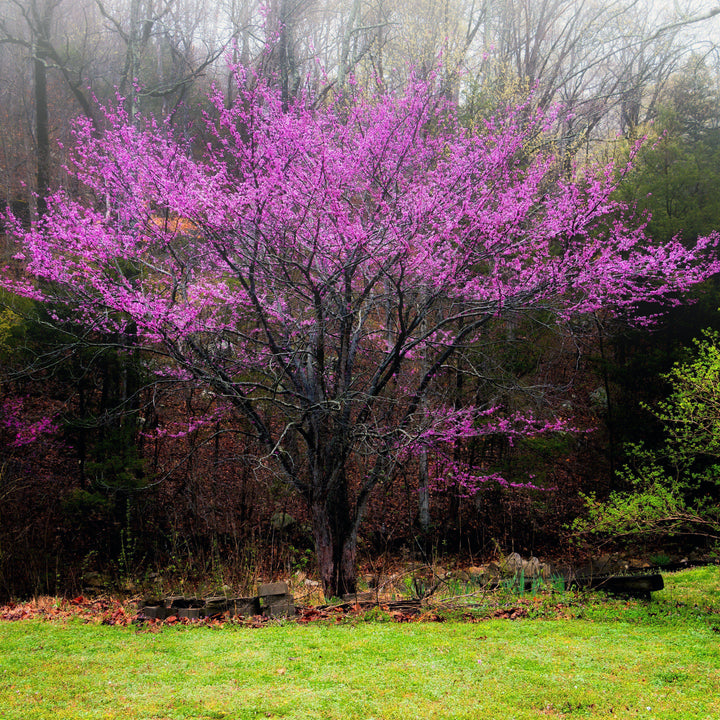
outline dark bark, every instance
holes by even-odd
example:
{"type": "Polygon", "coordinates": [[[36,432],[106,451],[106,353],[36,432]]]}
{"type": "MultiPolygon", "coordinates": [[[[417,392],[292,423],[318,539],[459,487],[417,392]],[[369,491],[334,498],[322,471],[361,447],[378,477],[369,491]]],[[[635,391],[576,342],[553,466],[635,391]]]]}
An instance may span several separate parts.
{"type": "Polygon", "coordinates": [[[326,598],[339,597],[356,592],[357,525],[351,512],[347,494],[347,486],[345,482],[340,482],[329,492],[324,494],[316,489],[314,496],[310,503],[311,519],[319,574],[326,598]]]}
{"type": "Polygon", "coordinates": [[[281,89],[283,107],[287,110],[292,99],[297,93],[300,83],[298,63],[296,52],[296,26],[309,4],[308,0],[300,0],[296,2],[289,0],[276,0],[271,6],[271,15],[268,27],[272,32],[269,38],[272,49],[267,58],[268,63],[265,69],[270,77],[274,76],[281,89]]]}
{"type": "Polygon", "coordinates": [[[50,160],[51,154],[50,149],[49,120],[47,90],[47,74],[44,56],[34,58],[34,80],[37,154],[37,212],[39,216],[44,215],[47,208],[46,199],[48,194],[50,182],[50,160]]]}

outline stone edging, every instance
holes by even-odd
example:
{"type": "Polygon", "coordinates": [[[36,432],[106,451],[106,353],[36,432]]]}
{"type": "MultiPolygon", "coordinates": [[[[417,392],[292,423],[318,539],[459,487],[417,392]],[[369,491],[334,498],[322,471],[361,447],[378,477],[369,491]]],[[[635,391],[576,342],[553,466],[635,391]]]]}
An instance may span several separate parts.
{"type": "Polygon", "coordinates": [[[209,596],[203,599],[181,596],[169,596],[162,599],[145,599],[138,604],[139,615],[145,619],[164,620],[171,617],[193,620],[227,614],[231,617],[238,616],[249,617],[259,615],[276,618],[295,617],[296,611],[293,597],[288,591],[288,585],[284,582],[258,584],[257,596],[245,597],[209,596]]]}

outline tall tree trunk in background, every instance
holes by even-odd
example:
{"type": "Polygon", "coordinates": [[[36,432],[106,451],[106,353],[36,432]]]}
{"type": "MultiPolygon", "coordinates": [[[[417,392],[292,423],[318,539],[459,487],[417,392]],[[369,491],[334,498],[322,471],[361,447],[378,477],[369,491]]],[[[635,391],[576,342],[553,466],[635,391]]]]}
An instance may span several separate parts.
{"type": "MultiPolygon", "coordinates": [[[[422,449],[419,455],[418,462],[418,524],[423,537],[423,544],[426,540],[430,529],[430,487],[428,457],[427,449],[422,449]]],[[[428,370],[429,366],[428,362],[427,351],[424,350],[421,365],[421,373],[424,375],[428,370]]],[[[424,319],[421,324],[421,331],[423,334],[427,332],[427,319],[424,319]]],[[[422,407],[426,409],[426,404],[423,400],[422,407]]],[[[421,302],[425,302],[424,297],[421,302]]]]}
{"type": "Polygon", "coordinates": [[[426,450],[422,450],[419,457],[418,464],[418,524],[421,532],[425,539],[429,533],[430,527],[430,488],[428,466],[428,455],[426,450]]]}
{"type": "Polygon", "coordinates": [[[45,214],[47,207],[46,200],[49,189],[50,179],[50,147],[47,93],[47,85],[46,66],[43,57],[36,54],[34,61],[34,84],[36,127],[37,159],[37,213],[39,217],[45,214]]]}
{"type": "Polygon", "coordinates": [[[37,20],[36,36],[33,48],[34,89],[37,156],[37,211],[38,217],[44,215],[47,208],[46,199],[49,191],[50,179],[50,164],[51,154],[50,149],[49,116],[47,90],[47,55],[45,47],[50,34],[53,6],[51,2],[47,1],[40,7],[34,5],[33,9],[37,20]]]}
{"type": "Polygon", "coordinates": [[[267,36],[266,57],[263,62],[267,76],[277,82],[281,89],[283,106],[287,108],[298,90],[301,82],[300,78],[296,44],[296,31],[298,23],[304,18],[308,8],[314,0],[274,0],[269,5],[270,10],[266,30],[267,36]]]}
{"type": "Polygon", "coordinates": [[[295,8],[290,8],[290,0],[280,0],[278,27],[279,36],[278,41],[278,62],[282,92],[283,103],[287,106],[297,90],[299,81],[294,43],[295,8]]]}
{"type": "MultiPolygon", "coordinates": [[[[145,24],[141,29],[140,25],[141,21],[140,6],[139,0],[131,0],[129,11],[129,29],[126,39],[126,53],[120,88],[120,94],[127,98],[130,116],[134,118],[138,110],[137,103],[137,93],[134,85],[138,77],[138,70],[139,56],[142,50],[142,42],[145,35],[145,24]]],[[[148,23],[147,32],[148,37],[152,25],[148,23]]]]}
{"type": "Polygon", "coordinates": [[[360,0],[353,0],[348,20],[343,32],[340,50],[340,55],[338,63],[338,70],[337,85],[341,88],[345,85],[348,72],[351,67],[350,49],[353,35],[355,31],[355,26],[357,22],[360,9],[360,0]]]}

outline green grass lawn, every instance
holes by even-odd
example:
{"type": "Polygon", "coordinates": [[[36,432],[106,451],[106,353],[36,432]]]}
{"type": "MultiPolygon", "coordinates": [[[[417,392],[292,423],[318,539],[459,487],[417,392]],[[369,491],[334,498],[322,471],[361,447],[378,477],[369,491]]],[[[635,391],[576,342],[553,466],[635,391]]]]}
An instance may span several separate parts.
{"type": "Polygon", "coordinates": [[[220,631],[205,627],[169,627],[157,632],[89,624],[31,621],[0,624],[0,718],[7,720],[115,718],[119,719],[302,718],[374,719],[441,718],[645,718],[649,719],[720,718],[720,569],[714,568],[684,572],[666,580],[668,586],[652,603],[584,600],[573,603],[574,618],[563,620],[491,620],[474,623],[414,623],[276,624],[257,629],[227,626],[220,631]]]}

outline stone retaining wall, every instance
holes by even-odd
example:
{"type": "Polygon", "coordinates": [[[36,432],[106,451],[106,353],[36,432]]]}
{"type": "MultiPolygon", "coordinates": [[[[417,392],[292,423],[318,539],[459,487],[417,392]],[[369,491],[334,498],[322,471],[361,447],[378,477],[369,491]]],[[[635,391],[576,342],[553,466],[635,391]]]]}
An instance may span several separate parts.
{"type": "Polygon", "coordinates": [[[286,582],[259,584],[257,596],[245,597],[209,596],[203,599],[183,596],[169,596],[162,599],[146,599],[139,604],[139,613],[147,619],[164,620],[173,616],[179,619],[199,619],[218,615],[241,616],[246,617],[260,615],[267,617],[293,617],[296,612],[293,596],[289,592],[286,582]]]}

